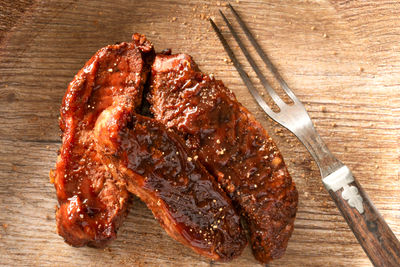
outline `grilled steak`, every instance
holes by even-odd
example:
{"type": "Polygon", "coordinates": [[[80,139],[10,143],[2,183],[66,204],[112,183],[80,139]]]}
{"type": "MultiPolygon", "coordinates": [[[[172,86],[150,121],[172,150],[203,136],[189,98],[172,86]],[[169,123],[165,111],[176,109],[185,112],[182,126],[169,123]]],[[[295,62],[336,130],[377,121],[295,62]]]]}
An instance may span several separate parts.
{"type": "Polygon", "coordinates": [[[155,120],[124,110],[124,107],[113,107],[103,112],[96,123],[95,134],[98,145],[98,151],[105,157],[104,161],[115,178],[120,179],[127,185],[127,189],[143,200],[169,235],[178,241],[188,246],[201,255],[217,260],[229,260],[239,255],[242,251],[246,244],[246,239],[240,225],[240,219],[233,207],[230,200],[214,179],[186,146],[180,137],[155,120]]]}
{"type": "Polygon", "coordinates": [[[74,246],[81,246],[85,245],[100,246],[115,238],[117,229],[127,212],[127,206],[129,195],[124,185],[115,180],[105,168],[95,148],[93,140],[93,128],[98,117],[104,109],[116,103],[123,103],[126,110],[134,110],[141,102],[142,90],[149,71],[149,61],[154,54],[152,45],[142,36],[135,34],[132,43],[124,43],[108,46],[98,51],[79,72],[70,84],[63,99],[61,110],[60,125],[62,132],[62,144],[56,165],[56,170],[51,174],[57,193],[59,205],[56,215],[58,233],[63,236],[66,242],[74,246]]]}
{"type": "Polygon", "coordinates": [[[190,56],[184,54],[172,55],[167,52],[155,56],[152,44],[142,35],[134,34],[132,43],[123,43],[106,47],[98,51],[79,72],[69,86],[62,102],[60,124],[62,132],[62,143],[55,170],[51,175],[56,188],[59,205],[56,215],[58,232],[70,244],[76,246],[101,246],[116,237],[116,232],[127,212],[129,193],[135,194],[144,201],[169,235],[198,253],[212,259],[226,261],[240,255],[246,244],[238,213],[242,216],[249,231],[253,251],[258,261],[265,262],[281,257],[285,250],[293,229],[298,197],[296,189],[286,168],[282,157],[274,143],[258,122],[236,99],[233,93],[211,75],[206,75],[201,72],[190,56]],[[151,69],[152,75],[149,88],[146,82],[151,69]],[[147,94],[148,103],[142,99],[143,91],[147,94]]]}
{"type": "Polygon", "coordinates": [[[202,163],[216,178],[218,182],[232,200],[234,205],[246,221],[249,231],[254,255],[260,262],[267,262],[283,255],[292,232],[298,199],[298,194],[294,184],[287,170],[282,157],[275,144],[262,127],[249,112],[236,99],[234,95],[222,82],[202,73],[190,56],[184,54],[172,55],[160,55],[156,56],[152,69],[151,89],[148,99],[151,105],[151,110],[156,120],[178,132],[202,163]]]}

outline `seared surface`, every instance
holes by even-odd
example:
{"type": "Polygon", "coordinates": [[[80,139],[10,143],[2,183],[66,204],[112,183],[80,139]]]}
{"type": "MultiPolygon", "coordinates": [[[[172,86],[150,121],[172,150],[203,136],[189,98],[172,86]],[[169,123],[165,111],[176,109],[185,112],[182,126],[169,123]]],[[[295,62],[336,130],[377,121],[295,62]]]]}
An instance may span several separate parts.
{"type": "Polygon", "coordinates": [[[265,131],[247,110],[238,103],[234,95],[221,82],[201,73],[188,55],[158,55],[153,63],[151,87],[148,98],[155,120],[136,113],[142,105],[143,90],[154,54],[152,46],[143,36],[135,35],[133,43],[122,43],[99,50],[72,81],[63,100],[61,112],[60,127],[63,132],[63,141],[54,176],[60,206],[57,212],[57,225],[59,234],[69,243],[75,246],[90,245],[99,246],[116,237],[116,232],[127,210],[128,191],[137,195],[146,203],[169,235],[203,255],[216,260],[229,260],[239,255],[247,243],[236,211],[243,216],[249,229],[254,254],[259,261],[266,262],[279,257],[283,254],[292,231],[297,204],[297,192],[278,150],[265,131]]]}
{"type": "Polygon", "coordinates": [[[152,55],[152,45],[141,36],[135,34],[133,43],[124,43],[108,46],[98,51],[79,72],[70,84],[62,102],[60,122],[60,127],[62,131],[62,144],[55,171],[51,173],[51,178],[54,182],[59,203],[56,215],[58,233],[65,238],[66,243],[76,246],[86,245],[99,246],[115,238],[117,229],[127,212],[128,194],[125,186],[115,181],[111,175],[106,171],[94,146],[92,130],[99,115],[106,108],[117,103],[123,103],[128,110],[132,110],[141,103],[142,90],[148,73],[148,66],[143,58],[145,53],[152,55]]]}
{"type": "Polygon", "coordinates": [[[228,194],[236,207],[244,217],[249,229],[254,255],[260,262],[267,262],[282,256],[287,246],[288,241],[291,235],[298,202],[298,194],[294,184],[286,168],[281,155],[273,141],[262,127],[255,119],[236,99],[233,93],[224,86],[222,82],[200,72],[197,66],[189,56],[184,54],[176,55],[157,55],[152,68],[152,76],[151,91],[148,97],[155,119],[169,127],[177,130],[207,169],[216,177],[218,182],[228,194]]]}
{"type": "Polygon", "coordinates": [[[115,177],[126,182],[128,190],[142,199],[152,211],[154,215],[170,236],[188,246],[201,255],[217,260],[229,260],[241,254],[246,244],[246,239],[240,224],[240,219],[233,207],[229,198],[199,161],[197,156],[188,149],[181,138],[162,124],[153,119],[125,111],[123,107],[118,108],[111,108],[102,113],[96,124],[95,133],[99,151],[104,154],[107,165],[115,177]]]}

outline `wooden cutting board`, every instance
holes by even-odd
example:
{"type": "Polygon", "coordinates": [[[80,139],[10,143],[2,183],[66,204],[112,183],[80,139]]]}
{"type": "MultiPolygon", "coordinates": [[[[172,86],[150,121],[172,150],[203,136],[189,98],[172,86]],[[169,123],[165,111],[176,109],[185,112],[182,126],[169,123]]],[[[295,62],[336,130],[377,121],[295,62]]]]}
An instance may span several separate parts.
{"type": "MultiPolygon", "coordinates": [[[[120,41],[129,41],[133,32],[145,33],[159,51],[166,48],[191,54],[204,71],[213,73],[235,92],[238,98],[268,130],[280,148],[299,191],[299,204],[295,229],[284,258],[273,262],[267,266],[372,266],[321,184],[319,171],[304,147],[289,132],[268,120],[249,94],[210,27],[206,17],[212,16],[221,27],[222,21],[217,12],[221,8],[232,18],[223,1],[138,1],[120,0],[108,1],[28,0],[8,1],[0,0],[0,261],[0,265],[103,266],[117,265],[126,266],[245,266],[258,265],[247,247],[241,257],[227,264],[217,263],[199,256],[169,237],[154,219],[151,213],[141,201],[134,198],[130,214],[120,230],[118,238],[107,249],[73,248],[65,244],[55,231],[54,208],[56,204],[55,190],[48,178],[48,172],[54,166],[60,142],[58,125],[59,107],[68,82],[98,48],[120,41]]],[[[319,132],[334,154],[350,167],[397,236],[400,237],[400,176],[399,172],[400,100],[399,94],[400,68],[400,22],[398,18],[399,5],[398,1],[300,0],[240,1],[233,3],[291,87],[305,104],[319,132]]],[[[243,63],[245,58],[236,50],[243,63]]],[[[248,73],[256,81],[254,73],[248,73]]]]}

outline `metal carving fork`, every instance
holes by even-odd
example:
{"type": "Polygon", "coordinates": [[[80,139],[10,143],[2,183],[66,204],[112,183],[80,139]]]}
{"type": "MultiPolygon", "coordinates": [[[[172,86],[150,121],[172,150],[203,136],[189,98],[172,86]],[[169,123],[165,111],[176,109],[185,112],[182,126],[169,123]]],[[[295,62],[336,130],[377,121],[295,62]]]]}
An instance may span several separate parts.
{"type": "Polygon", "coordinates": [[[400,266],[400,244],[396,237],[372,203],[359,183],[353,176],[348,167],[341,162],[331,153],[318,134],[305,108],[286,83],[261,48],[233,7],[229,3],[229,7],[244,33],[263,61],[275,76],[283,89],[293,102],[293,104],[286,104],[271,87],[228,20],[220,10],[222,17],[236,41],[264,87],[279,108],[280,112],[274,112],[267,104],[260,95],[238,61],[229,45],[214,22],[210,19],[211,24],[223,46],[250,92],[262,109],[274,120],[289,130],[303,143],[315,160],[320,170],[323,183],[356,237],[373,264],[377,266],[400,266]]]}

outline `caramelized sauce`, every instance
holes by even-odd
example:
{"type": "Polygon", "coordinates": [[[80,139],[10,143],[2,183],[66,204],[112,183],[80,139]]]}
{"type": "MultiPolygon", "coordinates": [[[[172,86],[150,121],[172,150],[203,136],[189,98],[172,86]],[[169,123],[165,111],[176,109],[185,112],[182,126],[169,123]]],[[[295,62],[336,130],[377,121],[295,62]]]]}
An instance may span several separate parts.
{"type": "Polygon", "coordinates": [[[245,219],[249,228],[253,251],[257,259],[264,262],[280,257],[284,252],[289,238],[292,233],[298,198],[297,190],[286,168],[282,157],[273,141],[262,127],[255,119],[236,99],[233,93],[211,75],[201,73],[191,57],[184,54],[176,55],[157,55],[152,70],[152,89],[148,97],[154,117],[158,121],[177,131],[185,140],[187,145],[198,155],[199,159],[214,176],[218,182],[232,200],[236,208],[245,219]]]}

